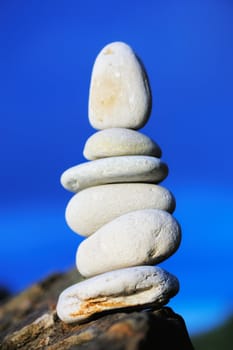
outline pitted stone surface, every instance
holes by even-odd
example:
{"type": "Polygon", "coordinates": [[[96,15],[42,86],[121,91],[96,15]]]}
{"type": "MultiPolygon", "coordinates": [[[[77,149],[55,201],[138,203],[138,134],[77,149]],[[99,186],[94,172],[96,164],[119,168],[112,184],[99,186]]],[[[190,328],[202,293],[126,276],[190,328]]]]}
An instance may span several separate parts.
{"type": "Polygon", "coordinates": [[[134,211],[119,217],[103,226],[80,244],[77,251],[76,260],[77,267],[80,273],[85,277],[89,277],[109,271],[126,267],[144,265],[153,265],[161,262],[170,256],[178,249],[181,238],[181,234],[180,227],[172,215],[164,211],[155,209],[143,209],[145,210],[134,211]]]}

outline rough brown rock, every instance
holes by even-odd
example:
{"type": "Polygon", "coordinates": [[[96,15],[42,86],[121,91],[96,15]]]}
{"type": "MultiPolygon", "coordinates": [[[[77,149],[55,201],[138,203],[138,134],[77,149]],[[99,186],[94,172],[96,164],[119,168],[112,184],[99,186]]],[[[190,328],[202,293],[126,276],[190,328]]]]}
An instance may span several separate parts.
{"type": "Polygon", "coordinates": [[[81,325],[68,325],[60,321],[56,314],[56,304],[58,296],[63,289],[76,282],[80,277],[76,271],[72,271],[66,274],[60,274],[54,275],[39,283],[34,285],[19,295],[11,298],[3,304],[0,309],[0,349],[5,350],[12,350],[16,349],[25,350],[35,350],[39,349],[56,350],[105,350],[109,349],[114,350],[158,350],[162,349],[185,350],[193,350],[183,319],[166,306],[158,310],[130,311],[123,310],[116,312],[103,315],[99,315],[90,321],[81,325]]]}

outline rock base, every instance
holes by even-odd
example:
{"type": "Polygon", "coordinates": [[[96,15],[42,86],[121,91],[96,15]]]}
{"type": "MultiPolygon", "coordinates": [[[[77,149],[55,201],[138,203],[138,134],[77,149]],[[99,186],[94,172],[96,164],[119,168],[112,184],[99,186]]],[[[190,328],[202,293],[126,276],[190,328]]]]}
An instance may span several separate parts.
{"type": "Polygon", "coordinates": [[[59,320],[55,311],[57,299],[60,292],[70,284],[77,282],[78,276],[75,270],[63,275],[54,275],[44,281],[33,286],[14,298],[10,299],[1,306],[0,311],[0,348],[3,350],[12,350],[16,349],[31,350],[43,349],[54,350],[104,350],[108,349],[115,350],[158,350],[162,349],[185,350],[194,350],[182,318],[167,307],[156,310],[149,309],[142,311],[121,311],[97,316],[88,323],[68,325],[59,320]]]}

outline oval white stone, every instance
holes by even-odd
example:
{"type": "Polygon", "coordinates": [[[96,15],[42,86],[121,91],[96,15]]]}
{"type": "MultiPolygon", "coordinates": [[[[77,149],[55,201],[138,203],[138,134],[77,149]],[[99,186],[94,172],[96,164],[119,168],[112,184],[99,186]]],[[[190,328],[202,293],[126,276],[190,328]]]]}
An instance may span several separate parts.
{"type": "Polygon", "coordinates": [[[105,224],[117,217],[132,211],[143,209],[152,208],[165,210],[171,213],[175,210],[175,200],[171,192],[163,187],[158,185],[138,183],[126,183],[124,184],[112,184],[93,187],[81,191],[72,197],[67,206],[65,215],[67,223],[72,230],[81,235],[88,236],[105,224]]]}
{"type": "Polygon", "coordinates": [[[59,298],[57,306],[57,313],[60,319],[66,323],[79,322],[89,318],[93,315],[104,311],[122,308],[128,308],[132,307],[141,309],[142,307],[155,306],[159,307],[168,303],[170,298],[177,294],[179,287],[179,283],[177,278],[159,267],[144,266],[128,268],[105,273],[78,283],[68,288],[62,292],[59,298]]]}
{"type": "Polygon", "coordinates": [[[80,244],[77,251],[76,260],[77,268],[83,276],[88,277],[109,271],[117,269],[140,265],[152,265],[160,262],[164,260],[175,252],[180,244],[181,236],[180,226],[170,213],[156,209],[145,209],[128,213],[117,218],[102,227],[80,244]]]}
{"type": "Polygon", "coordinates": [[[61,183],[64,188],[73,192],[77,192],[88,187],[105,184],[112,183],[135,182],[140,182],[157,183],[165,179],[168,173],[167,165],[158,158],[146,156],[123,156],[119,157],[112,157],[100,159],[78,165],[70,168],[63,173],[61,177],[61,183]]]}
{"type": "Polygon", "coordinates": [[[85,145],[83,153],[85,158],[89,160],[93,160],[101,158],[118,156],[131,155],[141,155],[154,156],[160,158],[161,156],[161,149],[152,139],[145,135],[134,130],[127,129],[123,128],[113,128],[109,129],[102,130],[92,135],[87,141],[85,145]]]}
{"type": "Polygon", "coordinates": [[[90,87],[89,104],[89,119],[92,126],[97,129],[103,129],[117,127],[138,129],[145,125],[148,119],[151,109],[151,95],[149,85],[148,78],[144,69],[132,50],[128,45],[122,42],[113,42],[103,48],[97,57],[93,68],[90,87]]]}

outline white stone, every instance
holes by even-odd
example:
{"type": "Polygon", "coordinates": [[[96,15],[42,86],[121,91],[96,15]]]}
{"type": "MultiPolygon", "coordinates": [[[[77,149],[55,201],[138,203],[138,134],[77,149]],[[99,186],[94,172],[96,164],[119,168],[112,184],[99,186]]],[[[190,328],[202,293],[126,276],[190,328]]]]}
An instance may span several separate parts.
{"type": "Polygon", "coordinates": [[[99,131],[92,135],[87,141],[85,145],[83,154],[86,159],[91,160],[108,157],[130,155],[141,155],[154,156],[160,158],[161,156],[161,149],[152,139],[145,135],[141,133],[134,130],[122,128],[112,128],[99,131]]]}
{"type": "Polygon", "coordinates": [[[166,210],[171,213],[175,210],[175,200],[171,192],[163,187],[158,185],[138,183],[126,183],[124,184],[115,184],[103,185],[89,188],[81,191],[72,197],[67,206],[65,215],[67,223],[72,230],[77,233],[84,236],[88,236],[90,235],[102,226],[117,217],[132,211],[151,208],[166,210]]]}
{"type": "Polygon", "coordinates": [[[151,109],[151,95],[149,85],[148,78],[144,69],[132,50],[128,45],[122,42],[113,42],[103,48],[97,57],[93,68],[90,87],[89,104],[89,119],[92,126],[97,129],[103,129],[117,127],[138,129],[145,125],[148,119],[151,109]]]}
{"type": "Polygon", "coordinates": [[[118,270],[102,274],[78,283],[68,288],[62,292],[59,298],[57,306],[57,313],[60,319],[66,323],[81,322],[89,318],[93,315],[104,311],[122,308],[140,308],[151,306],[160,307],[168,303],[170,298],[177,294],[179,287],[179,283],[177,278],[159,267],[145,266],[136,267],[118,270]]]}
{"type": "Polygon", "coordinates": [[[102,227],[80,244],[77,251],[76,260],[77,267],[80,273],[85,277],[89,277],[109,271],[133,266],[146,265],[153,265],[161,262],[173,254],[178,248],[181,238],[181,233],[179,225],[172,215],[164,211],[156,209],[145,209],[128,213],[117,218],[102,227]]]}
{"type": "Polygon", "coordinates": [[[167,165],[158,158],[147,156],[121,156],[119,157],[112,157],[100,159],[78,165],[70,168],[63,173],[61,177],[61,182],[64,188],[73,192],[77,192],[83,189],[94,186],[112,183],[139,182],[157,183],[165,179],[168,173],[167,165]]]}

